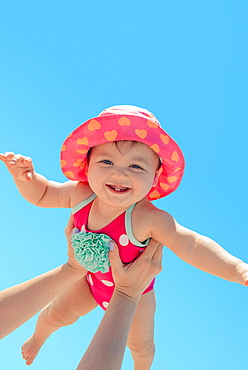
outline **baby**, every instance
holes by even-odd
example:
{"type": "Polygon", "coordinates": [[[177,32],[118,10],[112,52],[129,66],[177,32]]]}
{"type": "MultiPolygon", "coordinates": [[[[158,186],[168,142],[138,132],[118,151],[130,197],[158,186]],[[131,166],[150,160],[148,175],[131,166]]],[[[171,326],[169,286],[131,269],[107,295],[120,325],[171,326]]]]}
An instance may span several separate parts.
{"type": "MultiPolygon", "coordinates": [[[[48,180],[35,172],[30,158],[12,153],[1,154],[0,158],[6,165],[12,175],[19,190],[25,199],[39,207],[62,207],[71,208],[74,220],[74,227],[86,233],[106,234],[117,243],[123,263],[129,263],[138,257],[152,238],[160,242],[174,252],[178,257],[197,268],[230,281],[248,286],[248,265],[230,254],[214,241],[178,224],[170,214],[154,206],[151,201],[168,195],[179,186],[184,170],[184,157],[177,144],[161,127],[155,116],[146,110],[132,106],[116,106],[105,110],[97,117],[86,121],[70,134],[63,144],[61,154],[61,164],[64,175],[71,180],[62,184],[48,180]]],[[[65,290],[40,313],[34,334],[22,346],[23,356],[27,364],[31,364],[43,344],[50,334],[62,326],[71,324],[98,305],[106,309],[113,293],[114,283],[110,267],[108,272],[88,272],[85,277],[65,290]]],[[[154,320],[155,304],[154,279],[143,293],[138,305],[129,335],[127,344],[131,351],[135,370],[143,370],[150,369],[154,355],[154,320]]]]}

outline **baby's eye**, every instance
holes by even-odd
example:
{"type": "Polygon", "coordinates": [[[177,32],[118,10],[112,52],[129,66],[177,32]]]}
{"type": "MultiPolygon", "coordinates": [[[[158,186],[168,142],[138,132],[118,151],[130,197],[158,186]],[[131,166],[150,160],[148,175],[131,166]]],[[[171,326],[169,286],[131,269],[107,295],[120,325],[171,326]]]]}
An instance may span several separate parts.
{"type": "Polygon", "coordinates": [[[141,166],[134,164],[130,166],[132,168],[144,170],[143,169],[141,166]]]}
{"type": "Polygon", "coordinates": [[[112,164],[114,163],[109,160],[103,160],[100,162],[108,165],[114,165],[112,164]]]}

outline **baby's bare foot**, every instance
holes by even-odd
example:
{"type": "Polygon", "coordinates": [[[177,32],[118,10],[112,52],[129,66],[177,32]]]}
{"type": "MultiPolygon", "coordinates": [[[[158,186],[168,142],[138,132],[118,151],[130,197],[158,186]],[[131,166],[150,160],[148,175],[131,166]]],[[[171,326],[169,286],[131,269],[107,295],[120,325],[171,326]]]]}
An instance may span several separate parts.
{"type": "Polygon", "coordinates": [[[32,364],[40,349],[43,343],[38,342],[35,338],[33,334],[29,339],[26,340],[21,348],[22,352],[22,356],[25,361],[26,359],[26,365],[30,365],[32,364]]]}

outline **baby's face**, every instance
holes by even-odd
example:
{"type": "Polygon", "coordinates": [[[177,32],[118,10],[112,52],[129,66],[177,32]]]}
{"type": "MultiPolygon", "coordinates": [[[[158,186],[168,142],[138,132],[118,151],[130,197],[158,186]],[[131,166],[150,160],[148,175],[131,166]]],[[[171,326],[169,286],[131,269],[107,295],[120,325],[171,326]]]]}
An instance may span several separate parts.
{"type": "Polygon", "coordinates": [[[159,158],[153,150],[143,143],[126,141],[114,143],[108,143],[96,146],[92,149],[89,161],[88,174],[88,181],[94,193],[102,200],[106,203],[113,206],[126,207],[137,202],[142,199],[147,195],[154,183],[154,179],[159,165],[159,158]]]}

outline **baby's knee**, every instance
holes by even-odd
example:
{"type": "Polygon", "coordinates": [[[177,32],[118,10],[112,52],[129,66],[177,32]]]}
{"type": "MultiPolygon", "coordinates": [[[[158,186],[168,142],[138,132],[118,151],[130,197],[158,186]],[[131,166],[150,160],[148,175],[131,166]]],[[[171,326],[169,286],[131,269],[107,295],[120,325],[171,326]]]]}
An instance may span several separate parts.
{"type": "Polygon", "coordinates": [[[77,321],[77,319],[80,317],[68,310],[64,310],[57,308],[59,307],[54,307],[52,304],[48,307],[47,308],[47,320],[51,325],[60,327],[70,325],[77,321]]]}
{"type": "Polygon", "coordinates": [[[153,358],[155,354],[155,344],[152,338],[149,340],[140,340],[138,343],[137,341],[135,342],[130,341],[128,344],[128,346],[131,352],[133,357],[137,357],[141,358],[146,359],[146,358],[153,359],[153,358]]]}

